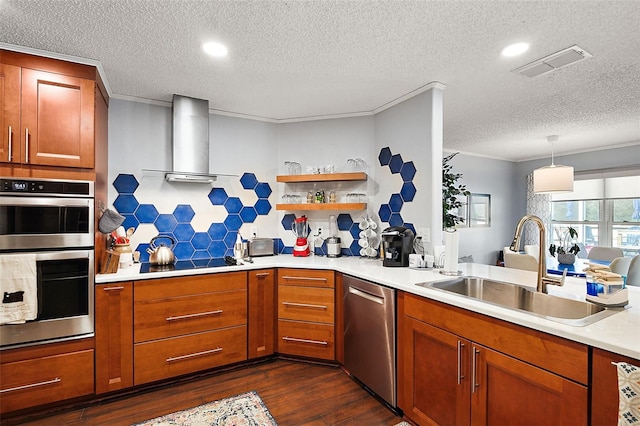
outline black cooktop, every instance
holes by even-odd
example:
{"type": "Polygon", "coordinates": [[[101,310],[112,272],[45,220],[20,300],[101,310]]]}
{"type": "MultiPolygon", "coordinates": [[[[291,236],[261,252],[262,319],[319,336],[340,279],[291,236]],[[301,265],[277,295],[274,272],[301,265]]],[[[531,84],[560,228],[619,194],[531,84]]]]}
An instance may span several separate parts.
{"type": "Polygon", "coordinates": [[[225,262],[225,258],[212,258],[208,259],[179,260],[172,264],[168,265],[153,265],[145,262],[141,263],[140,273],[159,272],[178,270],[186,270],[217,267],[226,266],[230,266],[225,262]]]}

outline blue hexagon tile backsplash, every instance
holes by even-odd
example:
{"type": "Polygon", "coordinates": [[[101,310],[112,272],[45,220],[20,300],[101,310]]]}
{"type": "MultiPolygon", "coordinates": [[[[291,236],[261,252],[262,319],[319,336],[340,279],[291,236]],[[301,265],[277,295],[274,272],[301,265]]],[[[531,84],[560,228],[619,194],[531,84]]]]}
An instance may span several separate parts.
{"type": "MultiPolygon", "coordinates": [[[[167,235],[175,240],[173,251],[178,260],[217,258],[232,254],[238,231],[244,223],[253,223],[259,215],[268,215],[272,208],[268,199],[272,192],[270,185],[264,182],[259,182],[253,173],[244,173],[240,180],[242,188],[256,192],[257,200],[254,205],[244,205],[239,197],[230,197],[224,188],[212,188],[207,196],[213,206],[223,206],[227,213],[223,221],[211,223],[207,232],[196,232],[191,224],[196,212],[187,204],[178,204],[171,214],[160,214],[154,205],[139,203],[134,194],[140,185],[135,176],[130,174],[119,174],[112,184],[118,194],[113,204],[114,208],[126,218],[122,226],[136,228],[141,224],[153,224],[160,235],[167,235]]],[[[141,261],[148,261],[147,249],[150,245],[142,242],[135,249],[141,252],[141,261]]],[[[282,243],[276,240],[275,244],[280,247],[282,243]]]]}
{"type": "MultiPolygon", "coordinates": [[[[220,222],[212,222],[206,232],[196,232],[191,224],[196,213],[190,204],[178,204],[170,215],[166,213],[161,214],[153,204],[139,203],[134,194],[139,187],[139,183],[133,174],[119,174],[114,181],[113,185],[118,194],[113,204],[114,208],[125,217],[124,228],[136,228],[141,224],[153,224],[160,235],[168,235],[176,241],[173,250],[177,260],[218,258],[233,254],[233,248],[239,229],[246,223],[253,223],[259,215],[268,215],[273,209],[268,197],[273,193],[269,183],[259,181],[254,173],[245,172],[239,180],[243,189],[254,191],[258,200],[252,205],[244,205],[239,197],[229,196],[224,188],[215,187],[206,195],[213,206],[223,206],[227,216],[220,222]]],[[[392,174],[400,174],[403,180],[403,184],[399,192],[391,194],[388,202],[379,206],[378,212],[381,222],[387,222],[391,226],[405,226],[415,231],[413,224],[405,222],[400,213],[404,203],[412,202],[417,191],[413,181],[416,171],[413,161],[404,162],[400,154],[392,154],[389,146],[381,149],[378,158],[381,166],[388,166],[392,174]]],[[[350,214],[342,213],[337,216],[338,229],[349,233],[354,238],[350,246],[342,248],[342,256],[359,256],[360,247],[358,243],[360,228],[350,214]]],[[[284,245],[281,239],[277,238],[274,242],[276,253],[291,254],[294,247],[284,245]]],[[[285,214],[281,222],[283,229],[290,232],[295,214],[285,214]]],[[[149,257],[146,251],[150,244],[141,243],[135,249],[141,252],[141,261],[147,262],[149,257]]],[[[317,254],[326,254],[326,244],[316,250],[317,254]]]]}
{"type": "Polygon", "coordinates": [[[399,193],[395,193],[390,196],[389,202],[381,205],[378,212],[381,221],[389,223],[390,226],[403,226],[412,230],[415,236],[416,230],[412,223],[405,222],[400,213],[404,203],[412,202],[417,192],[413,180],[417,171],[412,161],[405,162],[400,154],[392,154],[389,147],[381,148],[378,159],[381,166],[388,166],[392,174],[398,174],[402,177],[403,183],[399,193]]]}

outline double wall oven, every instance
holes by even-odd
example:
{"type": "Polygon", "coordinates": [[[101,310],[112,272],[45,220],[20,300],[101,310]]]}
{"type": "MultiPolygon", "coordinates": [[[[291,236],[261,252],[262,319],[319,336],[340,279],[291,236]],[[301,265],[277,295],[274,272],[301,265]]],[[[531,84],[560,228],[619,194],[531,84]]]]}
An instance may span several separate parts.
{"type": "Polygon", "coordinates": [[[36,262],[37,310],[36,318],[20,324],[9,323],[0,325],[0,349],[92,336],[94,332],[94,182],[84,181],[8,178],[0,178],[0,257],[33,254],[36,262]]]}

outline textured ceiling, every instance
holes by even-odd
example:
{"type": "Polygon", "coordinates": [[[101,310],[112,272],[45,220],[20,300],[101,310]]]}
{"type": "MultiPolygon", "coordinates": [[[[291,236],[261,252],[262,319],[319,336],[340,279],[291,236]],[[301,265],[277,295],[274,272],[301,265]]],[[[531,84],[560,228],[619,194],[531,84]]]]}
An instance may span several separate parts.
{"type": "Polygon", "coordinates": [[[369,113],[434,81],[447,85],[444,94],[444,148],[516,161],[549,156],[550,148],[545,136],[557,133],[556,154],[640,143],[640,1],[325,1],[47,0],[0,0],[0,42],[101,62],[112,96],[169,102],[175,93],[209,100],[211,109],[263,119],[284,120],[369,113]],[[514,74],[511,70],[577,43],[594,57],[533,79],[514,74]],[[202,54],[200,43],[217,39],[229,47],[229,57],[217,61],[202,54]],[[500,49],[515,41],[528,41],[532,46],[523,56],[507,59],[499,57],[500,49]]]}

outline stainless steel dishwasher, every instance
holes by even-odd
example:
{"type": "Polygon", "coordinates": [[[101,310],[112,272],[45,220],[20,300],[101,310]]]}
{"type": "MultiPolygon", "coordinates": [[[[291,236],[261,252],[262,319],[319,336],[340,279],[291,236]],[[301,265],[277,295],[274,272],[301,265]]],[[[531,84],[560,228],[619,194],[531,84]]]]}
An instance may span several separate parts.
{"type": "Polygon", "coordinates": [[[397,407],[396,390],[396,337],[395,314],[396,307],[395,290],[345,275],[343,283],[344,325],[344,365],[351,375],[388,403],[393,408],[397,407]]]}

